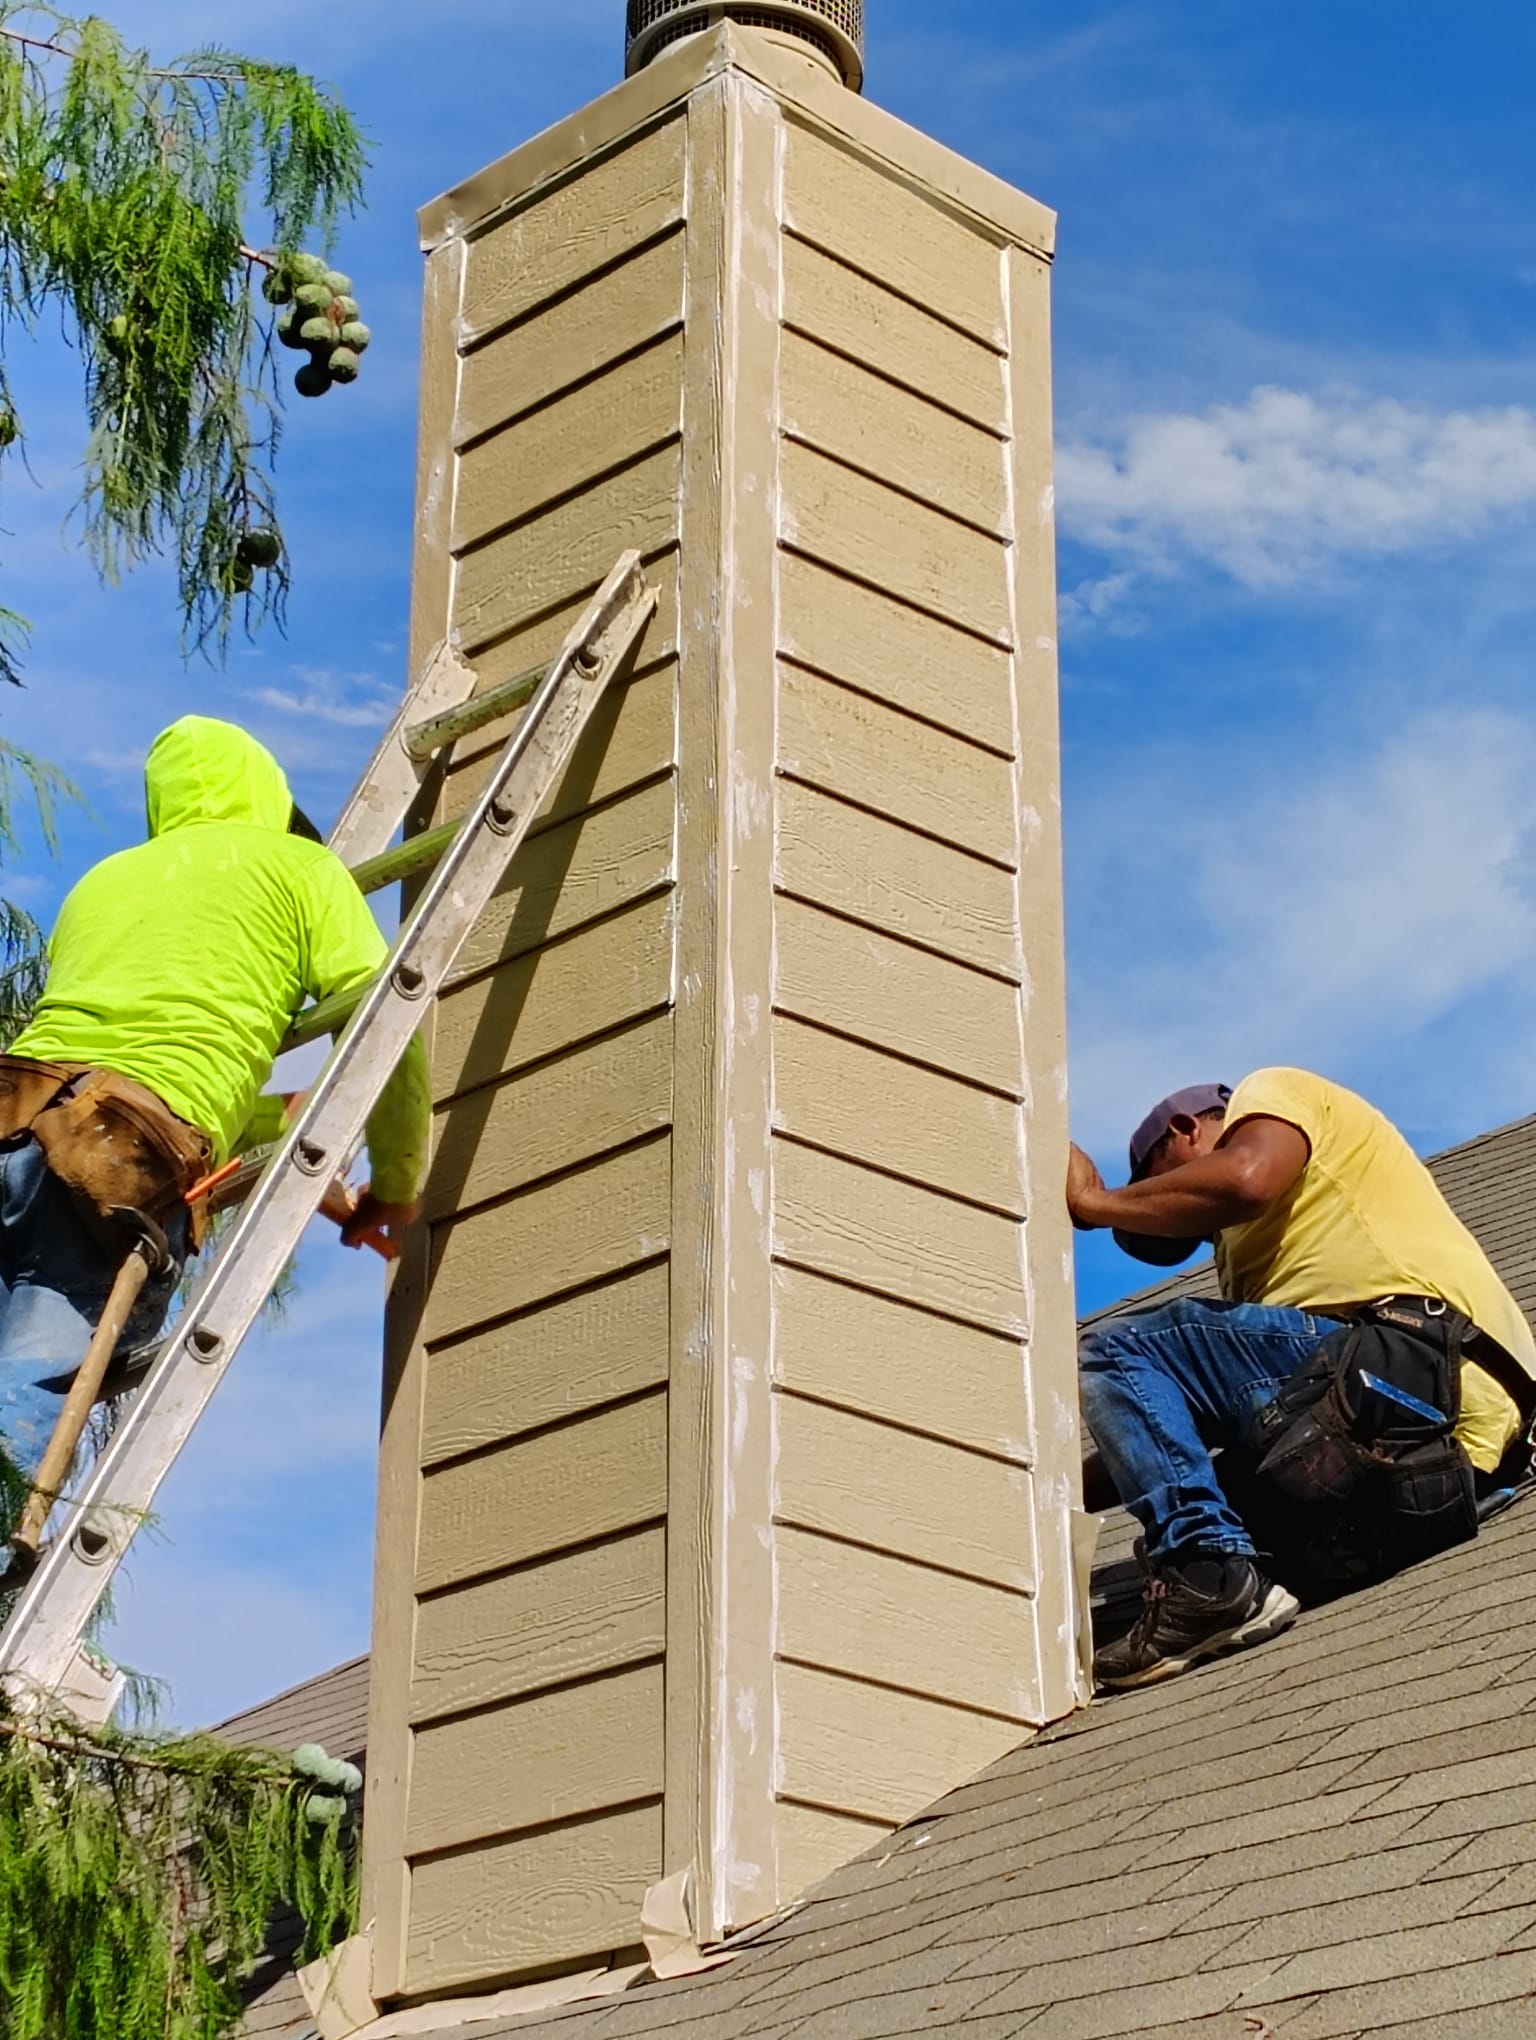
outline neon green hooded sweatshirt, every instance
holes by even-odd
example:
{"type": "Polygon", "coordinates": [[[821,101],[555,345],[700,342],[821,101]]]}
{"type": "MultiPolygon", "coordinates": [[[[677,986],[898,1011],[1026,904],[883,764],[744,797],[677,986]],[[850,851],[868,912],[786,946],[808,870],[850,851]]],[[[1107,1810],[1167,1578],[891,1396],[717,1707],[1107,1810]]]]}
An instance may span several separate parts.
{"type": "MultiPolygon", "coordinates": [[[[252,1114],[290,1020],[304,1002],[356,987],[376,974],[388,945],[350,874],[331,850],[287,832],[293,801],[276,759],[244,731],[223,721],[187,715],[155,739],[145,769],[149,841],[98,863],[67,895],[50,940],[47,989],[36,1015],[11,1052],[104,1067],[141,1082],[212,1140],[219,1162],[240,1149],[243,1135],[273,1137],[278,1112],[252,1114]]],[[[367,1128],[373,1190],[385,1201],[409,1203],[418,1189],[428,1139],[430,1100],[424,1050],[414,1040],[371,1115],[367,1128]]]]}

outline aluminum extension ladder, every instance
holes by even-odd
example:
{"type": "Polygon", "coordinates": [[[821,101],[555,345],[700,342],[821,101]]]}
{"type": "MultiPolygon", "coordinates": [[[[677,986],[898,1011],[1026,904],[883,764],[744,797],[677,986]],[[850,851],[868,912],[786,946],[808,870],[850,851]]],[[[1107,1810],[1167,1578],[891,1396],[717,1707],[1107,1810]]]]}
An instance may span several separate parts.
{"type": "Polygon", "coordinates": [[[625,666],[657,604],[632,551],[621,558],[548,667],[473,697],[474,674],[442,646],[408,694],[329,838],[366,892],[432,867],[432,875],[377,978],[360,990],[311,1007],[297,1019],[285,1048],[340,1029],[333,1051],[218,1251],[211,1273],[151,1363],[138,1393],[76,1494],[56,1506],[67,1514],[0,1630],[0,1682],[18,1704],[35,1707],[106,1713],[101,1680],[81,1646],[88,1624],[165,1477],[207,1405],[333,1177],[348,1166],[364,1136],[366,1120],[465,940],[502,878],[612,676],[625,666]],[[430,763],[453,741],[520,707],[524,710],[475,806],[463,820],[386,847],[406,819],[430,763]]]}

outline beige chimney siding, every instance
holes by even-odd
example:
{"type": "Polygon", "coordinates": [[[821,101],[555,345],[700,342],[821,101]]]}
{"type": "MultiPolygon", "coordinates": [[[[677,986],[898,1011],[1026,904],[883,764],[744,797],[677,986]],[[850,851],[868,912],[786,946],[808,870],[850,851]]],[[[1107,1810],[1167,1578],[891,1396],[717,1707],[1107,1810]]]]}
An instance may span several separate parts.
{"type": "MultiPolygon", "coordinates": [[[[1078,1462],[1068,1236],[1059,1196],[1065,1149],[1047,306],[1049,214],[837,86],[820,65],[746,29],[684,42],[626,84],[430,208],[414,648],[451,634],[487,688],[549,657],[622,548],[639,546],[661,601],[632,675],[612,693],[460,961],[433,1023],[436,1136],[424,1241],[392,1289],[379,1525],[366,1874],[380,2000],[464,1992],[633,1947],[646,1886],[691,1863],[702,1936],[755,1920],[1075,1702],[1069,1531],[1078,1462]]],[[[437,819],[465,810],[508,726],[470,738],[429,791],[437,819]]]]}

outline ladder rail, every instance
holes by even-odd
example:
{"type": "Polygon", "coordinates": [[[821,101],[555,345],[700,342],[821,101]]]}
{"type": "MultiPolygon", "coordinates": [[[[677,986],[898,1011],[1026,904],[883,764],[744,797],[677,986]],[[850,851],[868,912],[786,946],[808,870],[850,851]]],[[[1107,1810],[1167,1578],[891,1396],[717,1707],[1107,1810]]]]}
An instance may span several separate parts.
{"type": "Polygon", "coordinates": [[[363,1135],[368,1115],[468,934],[506,870],[614,673],[625,665],[658,601],[639,573],[639,554],[626,553],[566,639],[455,840],[442,857],[377,978],[364,990],[330,1057],[223,1244],[207,1282],[163,1346],[133,1405],[68,1508],[71,1520],[48,1548],[0,1633],[0,1681],[21,1697],[52,1694],[67,1672],[91,1616],[171,1466],[216,1388],[338,1166],[363,1135]]]}
{"type": "Polygon", "coordinates": [[[350,868],[386,852],[418,793],[429,754],[417,755],[411,748],[417,727],[452,711],[463,711],[471,700],[476,683],[474,672],[445,640],[436,646],[420,675],[402,699],[373,756],[343,808],[328,840],[330,847],[350,868]]]}

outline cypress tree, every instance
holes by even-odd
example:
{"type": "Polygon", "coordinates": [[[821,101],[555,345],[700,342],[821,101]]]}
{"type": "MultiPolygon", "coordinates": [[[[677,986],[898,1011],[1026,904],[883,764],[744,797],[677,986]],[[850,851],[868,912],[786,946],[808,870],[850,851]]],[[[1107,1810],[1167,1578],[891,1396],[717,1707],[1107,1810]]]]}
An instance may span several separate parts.
{"type": "MultiPolygon", "coordinates": [[[[212,47],[157,63],[99,16],[71,17],[47,6],[0,0],[0,477],[25,459],[26,425],[6,370],[20,338],[60,329],[80,365],[84,435],[81,492],[73,528],[105,582],[160,554],[173,559],[184,648],[221,657],[233,626],[281,620],[291,575],[278,517],[274,470],[281,434],[282,369],[295,359],[273,343],[296,263],[307,274],[330,275],[321,254],[361,195],[366,153],[357,126],[337,96],[298,70],[212,47]]],[[[0,899],[0,1039],[13,1032],[39,990],[38,929],[22,907],[0,899]]],[[[14,794],[35,794],[46,837],[65,781],[48,765],[0,742],[0,856],[13,849],[14,794]]],[[[29,626],[17,608],[0,604],[0,680],[16,682],[29,626]]],[[[356,301],[338,291],[335,328],[357,319],[356,301]]],[[[321,353],[318,383],[351,378],[355,362],[331,378],[321,353]]]]}

